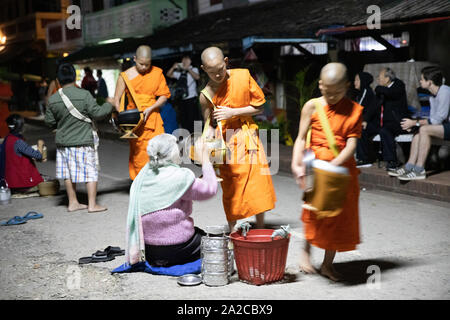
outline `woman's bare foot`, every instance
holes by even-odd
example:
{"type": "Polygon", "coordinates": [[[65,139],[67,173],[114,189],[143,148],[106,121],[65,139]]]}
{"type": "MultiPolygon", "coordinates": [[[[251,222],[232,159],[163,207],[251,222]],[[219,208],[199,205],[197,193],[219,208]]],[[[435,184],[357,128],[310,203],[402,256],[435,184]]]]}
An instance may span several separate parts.
{"type": "Polygon", "coordinates": [[[88,206],[83,204],[77,203],[75,204],[70,204],[68,207],[68,212],[72,212],[80,210],[84,210],[88,208],[88,206]]]}
{"type": "Polygon", "coordinates": [[[314,267],[312,266],[310,258],[310,254],[307,251],[303,250],[302,249],[299,266],[300,270],[307,274],[313,274],[317,273],[314,267]]]}
{"type": "Polygon", "coordinates": [[[342,278],[342,275],[338,273],[332,265],[330,266],[321,265],[320,273],[321,275],[326,277],[335,282],[339,282],[342,278]]]}
{"type": "Polygon", "coordinates": [[[88,208],[88,212],[91,213],[95,213],[105,211],[107,210],[107,208],[99,205],[95,205],[94,207],[90,208],[88,208]]]}

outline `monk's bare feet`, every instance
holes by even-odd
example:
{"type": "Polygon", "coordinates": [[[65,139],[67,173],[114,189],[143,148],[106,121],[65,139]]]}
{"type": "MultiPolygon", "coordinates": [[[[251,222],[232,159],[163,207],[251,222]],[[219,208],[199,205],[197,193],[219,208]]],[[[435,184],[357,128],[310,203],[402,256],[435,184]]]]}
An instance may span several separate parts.
{"type": "Polygon", "coordinates": [[[301,271],[307,274],[315,274],[316,272],[315,268],[312,266],[310,258],[310,254],[304,250],[302,250],[300,260],[299,267],[301,271]]]}
{"type": "Polygon", "coordinates": [[[83,204],[77,203],[73,204],[70,204],[68,207],[68,212],[72,212],[80,210],[84,210],[88,208],[88,206],[83,204]]]}
{"type": "Polygon", "coordinates": [[[107,210],[107,208],[99,205],[95,205],[94,207],[90,208],[88,208],[88,212],[91,213],[95,213],[105,211],[107,210]]]}
{"type": "Polygon", "coordinates": [[[320,273],[321,275],[326,277],[335,282],[339,282],[342,278],[342,275],[337,272],[333,266],[328,266],[322,265],[320,271],[320,273]]]}

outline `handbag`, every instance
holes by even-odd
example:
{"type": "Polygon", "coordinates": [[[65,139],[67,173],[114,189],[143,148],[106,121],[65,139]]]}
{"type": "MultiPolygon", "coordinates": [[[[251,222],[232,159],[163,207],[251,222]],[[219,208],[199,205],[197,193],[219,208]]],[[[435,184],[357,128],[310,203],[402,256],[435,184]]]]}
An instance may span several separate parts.
{"type": "MultiPolygon", "coordinates": [[[[351,177],[347,168],[339,166],[333,166],[328,162],[320,160],[312,160],[313,178],[313,184],[312,189],[306,190],[303,194],[303,203],[302,207],[315,213],[318,219],[337,216],[342,212],[346,197],[351,177]]],[[[335,157],[339,155],[339,149],[336,143],[334,135],[332,131],[328,120],[319,99],[315,99],[314,103],[319,116],[320,121],[328,142],[329,147],[335,157]]],[[[307,139],[310,140],[310,132],[307,139]]],[[[306,145],[309,146],[309,140],[306,145]]]]}
{"type": "Polygon", "coordinates": [[[96,166],[100,171],[100,167],[98,153],[99,140],[98,131],[95,122],[93,121],[89,118],[80,113],[73,105],[69,98],[65,95],[61,87],[58,91],[59,95],[60,95],[63,102],[66,107],[71,115],[80,120],[91,124],[92,129],[92,133],[94,145],[95,155],[96,166]]]}

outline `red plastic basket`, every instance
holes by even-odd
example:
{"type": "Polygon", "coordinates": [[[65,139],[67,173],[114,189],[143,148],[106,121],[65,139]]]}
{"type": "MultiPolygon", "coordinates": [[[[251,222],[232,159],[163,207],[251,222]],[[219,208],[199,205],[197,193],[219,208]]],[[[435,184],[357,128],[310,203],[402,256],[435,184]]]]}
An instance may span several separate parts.
{"type": "Polygon", "coordinates": [[[241,281],[248,282],[255,285],[261,285],[282,280],[284,275],[287,257],[290,235],[286,238],[276,237],[272,240],[271,236],[274,230],[268,229],[257,229],[248,231],[245,238],[240,232],[233,232],[230,236],[234,246],[234,254],[239,278],[241,281]]]}

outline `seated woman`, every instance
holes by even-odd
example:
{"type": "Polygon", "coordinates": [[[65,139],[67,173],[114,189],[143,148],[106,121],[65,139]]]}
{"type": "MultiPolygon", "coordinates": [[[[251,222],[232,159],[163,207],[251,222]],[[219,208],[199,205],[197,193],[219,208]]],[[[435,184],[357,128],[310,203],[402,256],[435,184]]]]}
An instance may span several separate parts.
{"type": "MultiPolygon", "coordinates": [[[[5,138],[1,146],[1,155],[0,164],[1,162],[0,178],[5,180],[13,193],[24,193],[37,191],[37,185],[44,181],[37,169],[32,159],[42,160],[42,155],[40,151],[35,150],[25,142],[21,134],[24,124],[24,120],[20,115],[12,114],[6,120],[10,132],[5,138]]],[[[39,140],[38,145],[42,152],[43,145],[43,141],[39,140]]]]}
{"type": "Polygon", "coordinates": [[[193,200],[207,200],[216,194],[218,186],[217,181],[213,167],[209,160],[208,148],[200,142],[195,146],[202,163],[203,178],[195,178],[194,173],[189,169],[180,167],[181,160],[176,138],[172,135],[164,133],[155,137],[149,141],[147,150],[150,160],[141,170],[131,186],[127,225],[127,247],[126,254],[127,262],[132,265],[146,260],[151,266],[160,267],[167,267],[189,263],[200,259],[200,252],[201,236],[205,235],[204,231],[194,226],[194,222],[191,216],[193,200]]]}

